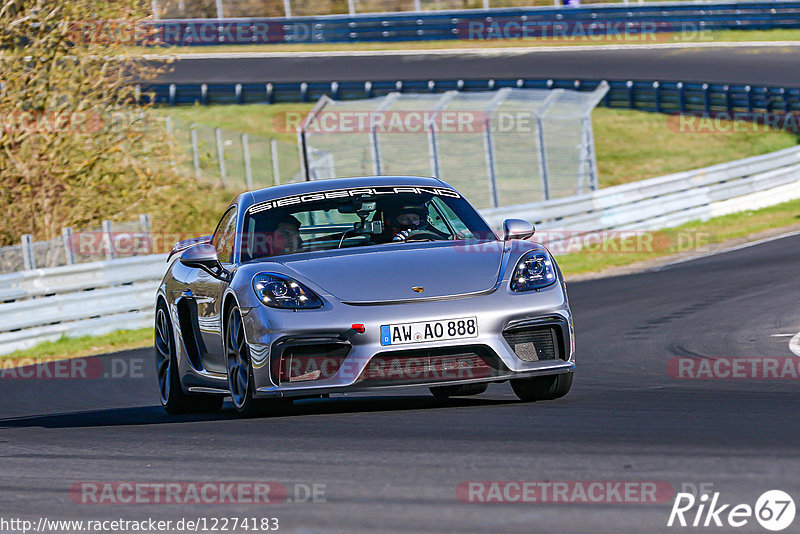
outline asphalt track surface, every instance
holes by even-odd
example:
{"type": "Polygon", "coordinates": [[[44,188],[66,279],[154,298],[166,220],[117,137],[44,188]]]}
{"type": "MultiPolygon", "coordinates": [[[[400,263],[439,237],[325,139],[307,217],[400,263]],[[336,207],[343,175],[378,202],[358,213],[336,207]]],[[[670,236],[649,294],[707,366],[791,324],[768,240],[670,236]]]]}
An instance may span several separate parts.
{"type": "MultiPolygon", "coordinates": [[[[424,390],[301,401],[285,416],[238,420],[229,404],[216,415],[169,417],[159,408],[151,351],[141,350],[99,358],[108,372],[112,361],[143,364],[141,377],[62,380],[0,379],[0,508],[3,517],[96,519],[278,516],[283,532],[664,532],[672,502],[649,504],[472,504],[458,501],[455,487],[464,480],[579,481],[590,480],[665,481],[678,491],[683,483],[711,483],[723,502],[754,504],[760,493],[777,487],[800,499],[800,402],[796,380],[678,380],[667,375],[667,361],[677,356],[693,355],[706,358],[776,356],[793,358],[788,339],[800,329],[800,278],[798,272],[800,234],[643,273],[569,284],[578,338],[578,369],[572,393],[562,400],[529,404],[517,402],[508,384],[494,384],[480,397],[437,402],[424,390]],[[82,505],[69,500],[68,489],[79,481],[269,481],[326,484],[326,502],[265,505],[82,505]]],[[[738,532],[763,532],[753,520],[738,532]]]]}
{"type": "Polygon", "coordinates": [[[237,54],[216,58],[205,56],[193,59],[188,54],[173,64],[173,70],[158,79],[163,83],[234,83],[364,81],[452,79],[501,79],[534,78],[633,80],[652,80],[764,85],[796,87],[800,85],[798,66],[800,46],[737,46],[730,47],[664,48],[624,46],[613,49],[586,47],[574,51],[566,47],[527,51],[511,49],[498,53],[467,53],[461,52],[428,54],[411,52],[406,54],[382,53],[326,55],[322,54],[266,54],[256,57],[242,57],[237,54]]]}

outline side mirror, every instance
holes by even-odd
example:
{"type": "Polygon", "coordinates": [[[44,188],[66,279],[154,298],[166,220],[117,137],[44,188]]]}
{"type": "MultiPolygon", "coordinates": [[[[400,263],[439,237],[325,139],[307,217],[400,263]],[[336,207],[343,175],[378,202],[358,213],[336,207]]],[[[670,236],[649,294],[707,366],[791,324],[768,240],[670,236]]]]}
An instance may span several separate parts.
{"type": "Polygon", "coordinates": [[[524,240],[534,235],[535,229],[531,223],[527,221],[519,219],[508,219],[503,222],[504,236],[504,241],[513,240],[524,240]]]}
{"type": "Polygon", "coordinates": [[[195,268],[199,268],[218,278],[225,279],[227,275],[227,271],[222,267],[215,247],[207,243],[201,243],[188,248],[181,253],[180,262],[187,267],[195,268]]]}

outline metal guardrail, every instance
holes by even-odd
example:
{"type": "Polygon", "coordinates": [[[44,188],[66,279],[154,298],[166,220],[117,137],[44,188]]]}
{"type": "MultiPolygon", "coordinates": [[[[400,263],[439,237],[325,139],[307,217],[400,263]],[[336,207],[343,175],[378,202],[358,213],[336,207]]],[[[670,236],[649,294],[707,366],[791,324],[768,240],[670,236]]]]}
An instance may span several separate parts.
{"type": "Polygon", "coordinates": [[[793,147],[776,152],[694,170],[602,189],[587,194],[551,201],[486,210],[481,212],[492,227],[499,227],[504,219],[516,217],[528,219],[541,229],[552,230],[590,231],[635,229],[648,230],[676,226],[693,220],[704,219],[744,209],[754,209],[800,197],[800,147],[793,147]]]}
{"type": "Polygon", "coordinates": [[[148,255],[136,257],[18,272],[0,276],[0,314],[3,318],[0,328],[0,354],[30,347],[44,341],[56,340],[63,336],[99,335],[117,330],[144,328],[152,325],[155,290],[165,271],[165,255],[148,255]]]}
{"type": "MultiPolygon", "coordinates": [[[[149,254],[152,250],[149,215],[142,213],[137,221],[124,222],[102,221],[102,226],[75,231],[70,227],[63,228],[61,237],[47,241],[33,241],[33,236],[29,234],[22,234],[20,244],[0,247],[0,274],[34,269],[93,262],[131,256],[149,254]],[[124,241],[125,246],[121,246],[120,241],[124,241]]],[[[0,298],[3,291],[0,287],[0,298]]]]}
{"type": "Polygon", "coordinates": [[[800,2],[781,0],[749,2],[671,2],[630,5],[621,3],[614,4],[561,7],[535,7],[440,11],[420,13],[389,13],[278,18],[177,19],[152,21],[156,34],[163,43],[173,45],[204,45],[270,43],[396,41],[491,38],[493,28],[499,28],[498,38],[517,38],[523,30],[528,37],[574,34],[576,25],[583,30],[592,28],[602,32],[638,34],[643,33],[708,30],[800,28],[800,2]]]}
{"type": "MultiPolygon", "coordinates": [[[[618,229],[650,230],[675,226],[686,222],[743,210],[760,208],[800,197],[800,146],[772,153],[705,168],[603,189],[584,195],[547,202],[483,210],[484,216],[495,229],[507,218],[526,218],[537,223],[541,230],[561,230],[573,232],[618,229]]],[[[153,323],[155,289],[166,268],[165,255],[154,255],[0,275],[0,314],[4,319],[0,327],[0,354],[32,346],[41,341],[57,339],[62,335],[73,336],[98,334],[120,329],[144,328],[153,323]]]]}
{"type": "MultiPolygon", "coordinates": [[[[156,103],[172,105],[195,104],[235,104],[291,102],[313,102],[325,95],[334,100],[360,99],[385,96],[392,92],[409,93],[442,93],[453,90],[464,91],[489,91],[504,88],[595,90],[605,80],[543,79],[500,79],[444,80],[412,80],[314,83],[216,84],[172,84],[141,87],[142,94],[153,91],[156,103]]],[[[787,113],[800,111],[800,88],[726,84],[688,83],[677,81],[644,81],[618,80],[607,82],[610,89],[600,104],[614,108],[624,108],[665,113],[787,113]]]]}

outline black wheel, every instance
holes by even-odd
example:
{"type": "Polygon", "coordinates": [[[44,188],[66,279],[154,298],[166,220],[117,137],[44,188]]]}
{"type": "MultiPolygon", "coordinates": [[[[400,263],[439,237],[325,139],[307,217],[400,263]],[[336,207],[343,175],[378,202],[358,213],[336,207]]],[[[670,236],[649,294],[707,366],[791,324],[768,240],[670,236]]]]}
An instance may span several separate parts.
{"type": "Polygon", "coordinates": [[[240,415],[248,417],[274,414],[278,414],[292,405],[292,399],[254,399],[253,397],[256,389],[249,349],[245,336],[241,314],[239,308],[235,306],[230,310],[225,326],[225,348],[227,364],[228,385],[235,408],[240,415]]]}
{"type": "Polygon", "coordinates": [[[183,391],[178,372],[174,335],[166,307],[163,303],[159,303],[156,311],[155,324],[155,362],[157,381],[160,394],[161,404],[168,414],[199,413],[219,410],[224,400],[222,396],[188,395],[183,391]]]}
{"type": "Polygon", "coordinates": [[[482,384],[472,384],[448,386],[444,386],[430,387],[430,390],[434,397],[441,399],[457,396],[469,396],[483,394],[487,389],[489,385],[484,383],[482,384]]]}
{"type": "Polygon", "coordinates": [[[570,390],[572,385],[574,373],[566,373],[557,375],[538,377],[530,379],[523,379],[511,380],[511,385],[514,392],[519,399],[526,402],[544,400],[552,400],[565,396],[570,390]]]}

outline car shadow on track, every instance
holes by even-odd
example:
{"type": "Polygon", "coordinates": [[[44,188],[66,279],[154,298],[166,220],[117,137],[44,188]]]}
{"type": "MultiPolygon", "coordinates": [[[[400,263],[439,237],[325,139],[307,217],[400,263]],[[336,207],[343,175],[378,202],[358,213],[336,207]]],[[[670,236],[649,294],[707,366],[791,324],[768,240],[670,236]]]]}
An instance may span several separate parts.
{"type": "MultiPolygon", "coordinates": [[[[238,416],[230,402],[226,402],[221,411],[207,414],[169,415],[159,406],[146,406],[37,415],[0,419],[0,428],[25,428],[29,427],[68,428],[129,426],[236,420],[246,420],[238,416]]],[[[292,407],[282,412],[265,416],[262,418],[279,418],[300,417],[312,415],[332,415],[352,413],[419,410],[490,406],[520,403],[514,399],[457,398],[443,400],[425,396],[370,397],[317,399],[305,399],[296,401],[292,407]]]]}

